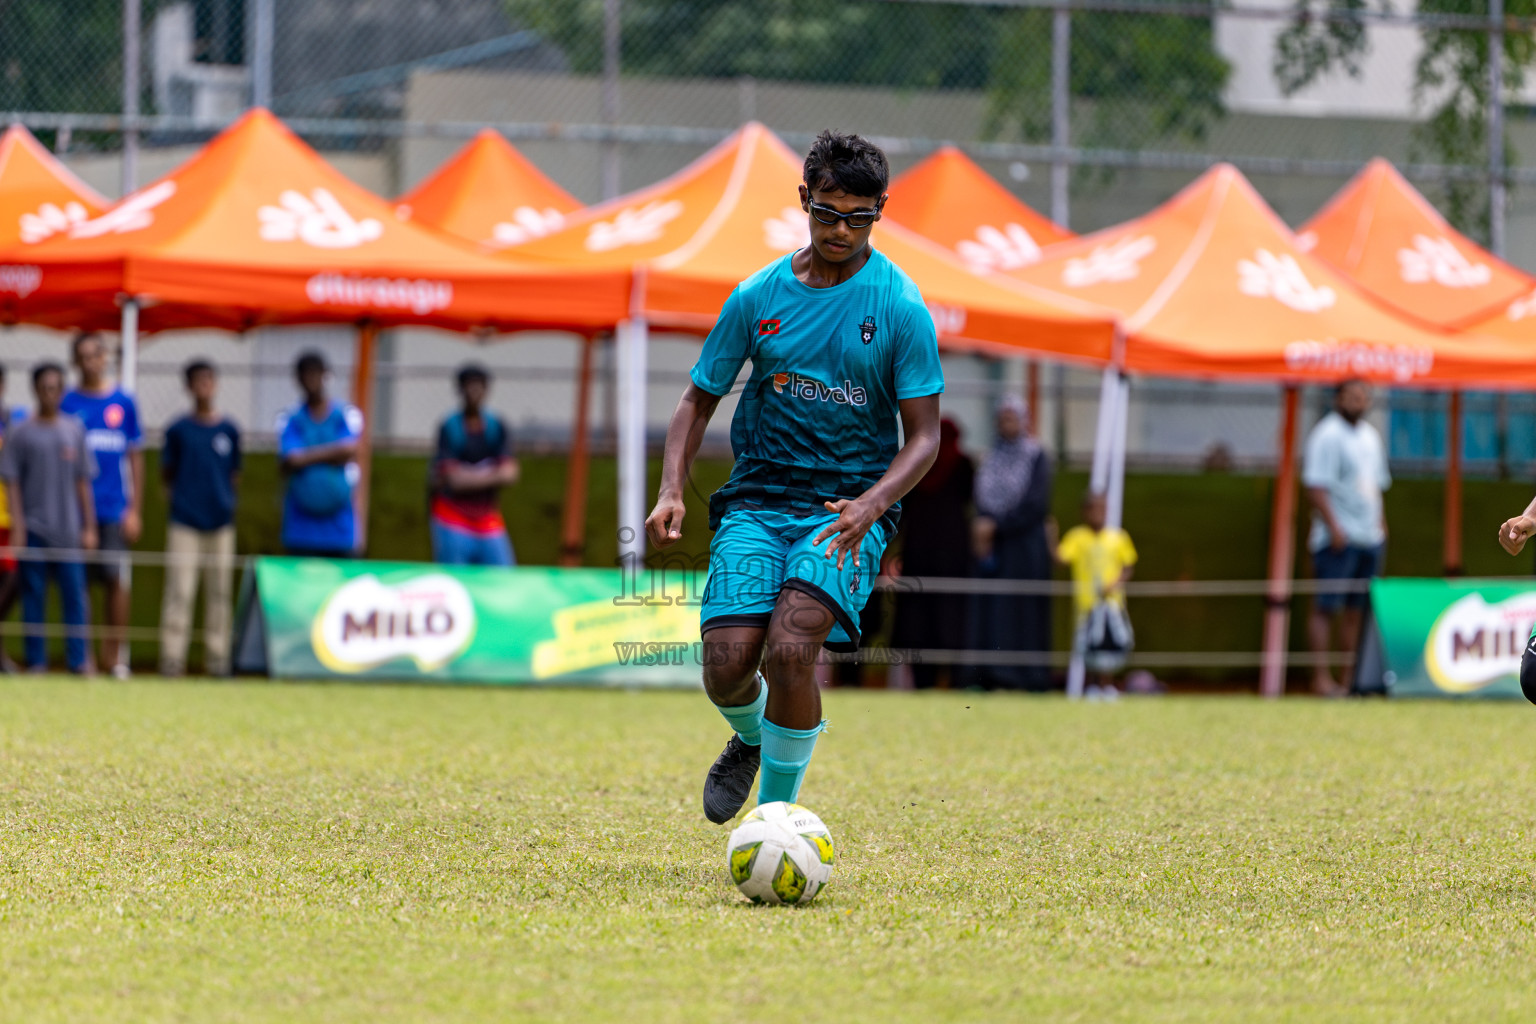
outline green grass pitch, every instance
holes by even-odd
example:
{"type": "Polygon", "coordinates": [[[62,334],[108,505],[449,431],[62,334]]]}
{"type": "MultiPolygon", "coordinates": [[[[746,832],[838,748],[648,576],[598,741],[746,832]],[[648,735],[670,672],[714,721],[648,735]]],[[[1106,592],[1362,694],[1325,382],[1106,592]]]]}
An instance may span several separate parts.
{"type": "Polygon", "coordinates": [[[0,1021],[949,1021],[1529,1021],[1536,1012],[1536,837],[1536,714],[1524,706],[1188,698],[1071,705],[1057,698],[836,692],[802,800],[826,817],[839,846],[834,883],[809,909],[751,907],[725,877],[724,829],[707,825],[697,807],[701,776],[727,732],[698,693],[0,680],[0,1021]]]}

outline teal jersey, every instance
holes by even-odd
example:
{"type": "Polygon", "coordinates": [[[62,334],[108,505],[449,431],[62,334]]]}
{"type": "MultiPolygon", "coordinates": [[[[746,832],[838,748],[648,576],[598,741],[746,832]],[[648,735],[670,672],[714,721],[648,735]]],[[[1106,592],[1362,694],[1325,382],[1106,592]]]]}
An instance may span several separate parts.
{"type": "MultiPolygon", "coordinates": [[[[694,384],[713,395],[727,395],[747,360],[753,364],[732,424],[733,470],[726,484],[710,498],[710,527],[717,530],[723,514],[737,508],[786,510],[806,514],[824,512],[823,501],[858,498],[886,472],[898,451],[899,400],[942,393],[944,384],[933,321],[914,282],[882,253],[873,250],[866,264],[850,279],[832,288],[810,288],[793,275],[790,256],[782,257],[738,285],[726,302],[691,374],[694,384]]],[[[900,510],[897,504],[883,518],[889,532],[894,532],[900,510]]]]}

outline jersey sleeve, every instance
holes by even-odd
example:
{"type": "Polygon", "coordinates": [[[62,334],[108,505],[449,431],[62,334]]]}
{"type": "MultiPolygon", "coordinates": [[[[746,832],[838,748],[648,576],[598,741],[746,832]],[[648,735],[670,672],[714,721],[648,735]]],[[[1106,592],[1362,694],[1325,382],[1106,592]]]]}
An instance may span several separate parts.
{"type": "Polygon", "coordinates": [[[232,446],[230,457],[230,471],[237,474],[241,471],[243,463],[242,437],[238,426],[231,422],[227,425],[232,446]]]}
{"type": "Polygon", "coordinates": [[[749,320],[750,303],[739,285],[727,299],[715,324],[705,341],[701,354],[690,374],[692,382],[702,390],[717,396],[727,395],[746,361],[750,356],[754,337],[749,320]]]}
{"type": "Polygon", "coordinates": [[[1058,545],[1057,552],[1058,559],[1064,563],[1071,564],[1076,560],[1081,550],[1082,534],[1078,527],[1069,530],[1061,539],[1058,545]]]}
{"type": "Polygon", "coordinates": [[[1122,530],[1119,534],[1118,552],[1121,563],[1126,567],[1134,566],[1138,559],[1138,553],[1128,533],[1122,530]]]}
{"type": "Polygon", "coordinates": [[[906,315],[901,325],[894,349],[896,396],[898,400],[938,394],[944,391],[944,379],[937,346],[936,330],[931,316],[924,305],[914,297],[907,305],[906,315]]]}
{"type": "Polygon", "coordinates": [[[283,458],[304,447],[303,439],[294,420],[294,413],[285,411],[278,416],[275,425],[279,441],[279,459],[283,458]]]}
{"type": "Polygon", "coordinates": [[[179,423],[171,426],[165,434],[160,457],[162,478],[167,481],[174,482],[177,476],[179,469],[181,442],[181,432],[179,423]]]}
{"type": "Polygon", "coordinates": [[[1312,431],[1307,440],[1304,453],[1302,477],[1303,485],[1307,487],[1328,487],[1338,476],[1338,445],[1331,440],[1331,431],[1320,425],[1312,431]]]}
{"type": "Polygon", "coordinates": [[[124,420],[122,428],[129,448],[136,448],[141,445],[143,438],[138,409],[136,401],[132,396],[124,395],[124,420]]]}

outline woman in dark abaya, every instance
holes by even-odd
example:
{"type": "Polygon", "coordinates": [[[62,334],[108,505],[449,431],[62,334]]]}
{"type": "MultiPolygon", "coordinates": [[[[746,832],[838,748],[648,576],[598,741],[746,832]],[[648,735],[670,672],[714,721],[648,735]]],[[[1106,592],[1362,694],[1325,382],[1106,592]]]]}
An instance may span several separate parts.
{"type": "MultiPolygon", "coordinates": [[[[939,449],[933,466],[901,502],[902,575],[914,577],[965,577],[970,575],[969,513],[975,477],[974,462],[959,449],[961,430],[953,420],[944,417],[941,421],[939,449]]],[[[916,590],[897,590],[893,646],[915,649],[953,650],[965,648],[967,606],[963,595],[926,594],[916,590]]],[[[911,666],[914,687],[931,689],[951,667],[930,663],[916,663],[911,666]]]]}
{"type": "MultiPolygon", "coordinates": [[[[1026,406],[1020,397],[1009,395],[998,404],[996,423],[996,440],[977,473],[975,489],[976,518],[971,534],[978,578],[1050,581],[1054,566],[1047,531],[1051,505],[1052,467],[1048,455],[1027,429],[1026,406]]],[[[972,597],[973,616],[970,646],[979,650],[1035,652],[1043,654],[1051,649],[1051,604],[1048,595],[1010,595],[983,594],[972,597]]],[[[988,689],[1046,690],[1053,685],[1048,665],[975,666],[968,672],[967,682],[988,689]]]]}

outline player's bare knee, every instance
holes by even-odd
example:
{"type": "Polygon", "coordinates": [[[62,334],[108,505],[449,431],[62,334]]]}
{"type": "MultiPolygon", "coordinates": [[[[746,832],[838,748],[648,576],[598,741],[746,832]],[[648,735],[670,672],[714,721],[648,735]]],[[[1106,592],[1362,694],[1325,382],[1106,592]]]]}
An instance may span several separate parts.
{"type": "Polygon", "coordinates": [[[703,681],[707,694],[716,705],[730,707],[750,703],[756,696],[756,674],[762,655],[761,644],[751,645],[738,642],[705,642],[703,646],[703,681]]]}

